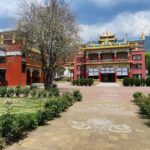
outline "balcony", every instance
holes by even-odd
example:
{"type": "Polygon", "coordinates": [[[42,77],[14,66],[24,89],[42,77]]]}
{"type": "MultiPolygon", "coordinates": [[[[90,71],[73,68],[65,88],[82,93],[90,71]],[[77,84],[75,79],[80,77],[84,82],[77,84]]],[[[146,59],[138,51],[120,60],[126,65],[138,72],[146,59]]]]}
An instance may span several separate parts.
{"type": "Polygon", "coordinates": [[[128,62],[130,61],[126,58],[122,59],[104,59],[96,60],[98,59],[94,60],[87,60],[86,64],[87,63],[91,63],[92,64],[99,63],[97,64],[106,63],[119,63],[124,62],[128,62]]]}
{"type": "Polygon", "coordinates": [[[37,60],[31,59],[28,58],[26,63],[27,63],[28,66],[32,66],[41,67],[42,66],[41,62],[37,60]]]}

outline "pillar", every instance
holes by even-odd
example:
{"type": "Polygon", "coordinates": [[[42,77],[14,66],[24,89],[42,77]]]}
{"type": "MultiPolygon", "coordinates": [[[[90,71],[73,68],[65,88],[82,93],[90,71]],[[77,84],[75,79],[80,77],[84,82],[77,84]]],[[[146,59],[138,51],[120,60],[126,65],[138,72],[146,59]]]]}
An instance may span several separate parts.
{"type": "Polygon", "coordinates": [[[100,83],[101,81],[101,72],[99,72],[99,78],[98,79],[100,83]]]}
{"type": "Polygon", "coordinates": [[[114,61],[116,61],[117,57],[117,53],[115,51],[114,53],[114,61]]]}
{"type": "Polygon", "coordinates": [[[98,53],[98,60],[100,63],[101,59],[101,53],[98,53]]]}
{"type": "Polygon", "coordinates": [[[32,85],[32,76],[33,70],[31,68],[30,73],[30,85],[32,85]]]}
{"type": "Polygon", "coordinates": [[[117,73],[115,71],[115,82],[117,82],[117,73]]]}
{"type": "Polygon", "coordinates": [[[39,70],[39,81],[41,84],[42,80],[42,72],[43,71],[39,70]]]}

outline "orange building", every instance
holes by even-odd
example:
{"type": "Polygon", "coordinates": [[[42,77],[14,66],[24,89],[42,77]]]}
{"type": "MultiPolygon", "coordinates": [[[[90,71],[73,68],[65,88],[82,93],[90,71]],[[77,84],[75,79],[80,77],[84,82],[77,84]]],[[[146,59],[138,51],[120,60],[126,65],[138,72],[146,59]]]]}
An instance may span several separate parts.
{"type": "Polygon", "coordinates": [[[37,83],[43,82],[42,67],[40,59],[40,52],[35,49],[32,49],[27,51],[23,51],[24,41],[20,32],[18,31],[8,31],[4,32],[1,32],[0,35],[0,86],[16,86],[21,85],[19,86],[31,85],[31,84],[36,82],[37,83]]]}

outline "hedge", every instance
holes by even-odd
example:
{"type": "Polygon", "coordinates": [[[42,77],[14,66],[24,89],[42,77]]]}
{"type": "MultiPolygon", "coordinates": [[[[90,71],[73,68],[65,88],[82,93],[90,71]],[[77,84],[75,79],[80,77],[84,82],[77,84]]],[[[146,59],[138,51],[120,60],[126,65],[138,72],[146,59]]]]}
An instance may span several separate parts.
{"type": "Polygon", "coordinates": [[[89,86],[93,85],[94,81],[92,78],[87,78],[89,79],[80,78],[82,79],[73,80],[72,83],[73,85],[82,86],[89,86]]]}
{"type": "Polygon", "coordinates": [[[57,87],[54,87],[47,91],[43,90],[40,90],[36,88],[38,87],[33,87],[33,86],[29,88],[28,87],[22,88],[19,86],[15,88],[0,87],[0,97],[33,97],[42,98],[46,98],[46,97],[48,98],[54,96],[59,96],[59,91],[57,87]]]}
{"type": "Polygon", "coordinates": [[[144,85],[150,86],[150,78],[149,76],[146,80],[142,78],[141,79],[135,78],[131,78],[125,77],[123,80],[123,85],[126,86],[146,86],[144,85]]]}
{"type": "Polygon", "coordinates": [[[133,94],[134,100],[135,103],[137,103],[135,104],[139,106],[142,113],[148,116],[149,119],[150,117],[150,95],[145,95],[141,92],[137,92],[133,94]]]}

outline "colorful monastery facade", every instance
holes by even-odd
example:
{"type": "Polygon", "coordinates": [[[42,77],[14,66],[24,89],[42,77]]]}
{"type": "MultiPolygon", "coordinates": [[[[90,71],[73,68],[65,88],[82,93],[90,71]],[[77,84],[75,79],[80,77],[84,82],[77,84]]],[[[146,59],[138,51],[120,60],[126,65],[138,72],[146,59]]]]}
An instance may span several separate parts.
{"type": "Polygon", "coordinates": [[[24,41],[24,40],[21,35],[22,34],[17,31],[11,31],[7,32],[1,32],[0,35],[0,86],[20,86],[30,85],[33,83],[38,83],[43,82],[42,66],[40,60],[40,54],[37,50],[33,49],[32,49],[28,51],[23,51],[24,41]]]}
{"type": "Polygon", "coordinates": [[[116,82],[118,78],[119,79],[123,79],[124,77],[128,77],[133,78],[131,77],[140,78],[146,78],[145,54],[144,43],[144,34],[142,34],[142,36],[140,40],[134,41],[128,41],[125,39],[121,41],[117,40],[116,36],[110,33],[106,33],[99,37],[100,38],[98,42],[90,42],[86,44],[81,47],[79,52],[75,54],[74,61],[74,81],[78,78],[92,78],[97,79],[102,82],[116,82]]]}

